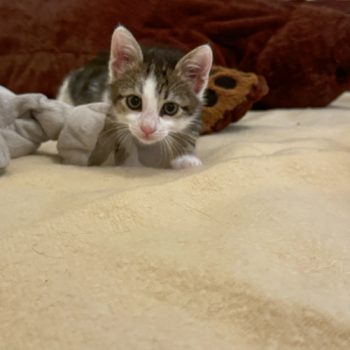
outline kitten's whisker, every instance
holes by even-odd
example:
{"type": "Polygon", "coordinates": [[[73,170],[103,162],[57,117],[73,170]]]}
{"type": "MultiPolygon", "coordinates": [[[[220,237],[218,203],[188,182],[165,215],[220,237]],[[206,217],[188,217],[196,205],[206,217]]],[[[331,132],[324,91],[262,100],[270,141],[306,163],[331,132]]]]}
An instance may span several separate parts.
{"type": "Polygon", "coordinates": [[[184,151],[182,145],[173,137],[171,137],[170,140],[171,140],[171,144],[173,152],[173,157],[175,158],[180,155],[184,153],[184,151]]]}
{"type": "Polygon", "coordinates": [[[125,143],[125,142],[127,139],[129,135],[130,134],[126,131],[124,131],[122,132],[117,135],[118,137],[118,141],[121,143],[125,143]]]}
{"type": "Polygon", "coordinates": [[[177,156],[181,155],[186,152],[183,150],[185,149],[181,144],[180,142],[176,141],[173,143],[175,144],[175,148],[177,152],[177,156]]]}
{"type": "Polygon", "coordinates": [[[165,142],[162,142],[162,159],[163,163],[166,163],[169,159],[169,153],[165,142]]]}
{"type": "Polygon", "coordinates": [[[180,155],[183,154],[189,150],[193,149],[194,148],[196,143],[196,139],[194,136],[186,134],[173,134],[171,135],[176,145],[178,151],[180,155]]]}
{"type": "Polygon", "coordinates": [[[113,141],[117,136],[118,130],[115,128],[108,128],[110,129],[103,130],[101,133],[99,137],[99,141],[101,145],[103,147],[110,142],[114,142],[113,141]]]}
{"type": "Polygon", "coordinates": [[[174,156],[171,144],[169,138],[165,138],[165,142],[166,152],[166,156],[171,159],[173,159],[174,156]]]}
{"type": "Polygon", "coordinates": [[[170,143],[170,137],[169,139],[167,138],[163,139],[165,140],[166,148],[167,148],[168,154],[172,160],[173,158],[174,160],[174,155],[173,151],[172,146],[170,143]]]}
{"type": "Polygon", "coordinates": [[[164,157],[164,141],[163,139],[160,143],[161,158],[163,161],[164,157]]]}
{"type": "Polygon", "coordinates": [[[112,124],[108,126],[105,130],[102,131],[101,135],[104,139],[103,138],[102,146],[104,146],[110,142],[113,143],[115,148],[118,147],[118,144],[122,143],[128,133],[128,128],[125,126],[121,125],[117,123],[112,123],[112,124]]]}
{"type": "Polygon", "coordinates": [[[196,138],[190,135],[186,134],[180,134],[172,133],[171,136],[176,143],[180,145],[182,147],[190,146],[194,147],[195,146],[196,138]]]}
{"type": "Polygon", "coordinates": [[[119,131],[123,131],[123,130],[128,128],[126,127],[116,123],[114,123],[104,129],[101,134],[104,137],[109,137],[114,134],[116,133],[116,135],[119,131]]]}

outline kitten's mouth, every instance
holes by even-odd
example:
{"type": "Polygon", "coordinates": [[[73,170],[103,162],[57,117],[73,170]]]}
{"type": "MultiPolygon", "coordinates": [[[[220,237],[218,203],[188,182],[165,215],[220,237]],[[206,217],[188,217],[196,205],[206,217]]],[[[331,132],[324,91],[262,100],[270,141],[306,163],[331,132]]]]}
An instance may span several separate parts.
{"type": "Polygon", "coordinates": [[[161,141],[164,138],[162,137],[158,137],[150,135],[144,135],[140,136],[137,136],[137,139],[142,143],[146,145],[149,145],[154,144],[161,141]]]}
{"type": "Polygon", "coordinates": [[[133,136],[141,143],[145,145],[149,145],[157,143],[163,140],[166,136],[166,134],[164,133],[157,132],[150,134],[145,134],[141,132],[136,132],[138,133],[132,132],[133,136]]]}

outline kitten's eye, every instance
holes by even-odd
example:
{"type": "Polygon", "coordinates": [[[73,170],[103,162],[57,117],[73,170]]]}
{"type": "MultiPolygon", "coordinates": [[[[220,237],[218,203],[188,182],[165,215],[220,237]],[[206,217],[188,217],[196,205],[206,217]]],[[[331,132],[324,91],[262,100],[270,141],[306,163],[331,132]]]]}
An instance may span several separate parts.
{"type": "Polygon", "coordinates": [[[164,114],[171,116],[175,115],[178,111],[179,107],[176,103],[172,102],[168,102],[163,105],[161,112],[162,116],[164,114]]]}
{"type": "Polygon", "coordinates": [[[132,110],[141,110],[142,108],[142,101],[140,97],[135,95],[129,95],[126,100],[127,106],[132,110]]]}

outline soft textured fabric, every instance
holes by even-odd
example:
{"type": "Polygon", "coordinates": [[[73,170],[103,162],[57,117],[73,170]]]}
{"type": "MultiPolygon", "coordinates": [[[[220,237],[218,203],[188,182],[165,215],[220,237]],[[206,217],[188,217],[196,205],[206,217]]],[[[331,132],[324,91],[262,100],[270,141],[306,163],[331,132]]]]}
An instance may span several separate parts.
{"type": "Polygon", "coordinates": [[[341,6],[339,1],[334,4],[334,0],[326,0],[310,2],[303,1],[263,0],[180,0],[174,1],[152,0],[147,1],[141,0],[67,0],[57,1],[35,0],[1,0],[0,5],[0,15],[3,19],[0,24],[0,83],[16,93],[41,92],[53,98],[64,77],[71,69],[81,66],[100,51],[108,49],[112,31],[118,23],[125,24],[143,43],[172,45],[187,51],[198,45],[209,42],[214,50],[216,64],[234,67],[247,72],[254,72],[266,78],[271,91],[259,105],[265,107],[301,107],[326,105],[342,93],[350,89],[350,16],[345,11],[350,11],[350,6],[341,6]],[[325,4],[337,8],[344,8],[344,12],[326,8],[325,4]]]}
{"type": "Polygon", "coordinates": [[[350,348],[350,110],[350,96],[346,95],[326,109],[258,112],[250,112],[246,118],[221,133],[200,138],[198,150],[204,164],[202,168],[185,171],[157,170],[142,168],[82,167],[60,165],[54,143],[45,144],[37,154],[13,160],[0,180],[0,349],[24,350],[175,349],[259,350],[264,349],[333,350],[350,348]]]}
{"type": "Polygon", "coordinates": [[[89,158],[95,148],[98,138],[105,124],[106,115],[109,105],[104,103],[98,103],[74,107],[55,100],[50,100],[41,94],[30,94],[16,95],[7,89],[0,86],[0,169],[1,173],[7,167],[11,159],[31,154],[44,142],[51,140],[58,140],[57,148],[63,162],[69,164],[83,165],[87,166],[89,158]]]}

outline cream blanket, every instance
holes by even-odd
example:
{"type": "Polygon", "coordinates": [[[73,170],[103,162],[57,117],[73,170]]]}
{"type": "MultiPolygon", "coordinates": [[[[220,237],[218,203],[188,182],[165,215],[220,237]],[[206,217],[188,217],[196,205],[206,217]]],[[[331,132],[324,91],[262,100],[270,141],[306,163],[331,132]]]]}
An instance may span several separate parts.
{"type": "Polygon", "coordinates": [[[183,171],[104,167],[91,168],[60,165],[53,142],[42,146],[38,154],[13,160],[0,180],[0,350],[141,349],[218,349],[283,349],[350,349],[350,95],[345,95],[328,108],[317,110],[251,112],[242,121],[219,134],[202,137],[199,142],[199,153],[205,165],[201,169],[183,171]]]}

